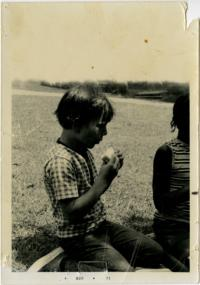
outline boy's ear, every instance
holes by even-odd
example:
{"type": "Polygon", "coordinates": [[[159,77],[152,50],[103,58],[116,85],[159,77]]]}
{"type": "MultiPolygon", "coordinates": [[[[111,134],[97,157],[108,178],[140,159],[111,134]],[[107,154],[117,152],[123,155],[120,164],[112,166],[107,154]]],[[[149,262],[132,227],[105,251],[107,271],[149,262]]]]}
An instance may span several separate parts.
{"type": "Polygon", "coordinates": [[[73,122],[72,128],[77,132],[79,133],[81,129],[80,119],[78,118],[76,118],[73,122]]]}

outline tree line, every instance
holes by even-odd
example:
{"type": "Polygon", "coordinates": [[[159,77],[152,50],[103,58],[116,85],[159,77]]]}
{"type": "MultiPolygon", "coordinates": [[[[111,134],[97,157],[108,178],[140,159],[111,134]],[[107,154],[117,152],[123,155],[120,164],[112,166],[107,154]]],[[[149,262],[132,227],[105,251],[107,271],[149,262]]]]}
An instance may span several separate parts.
{"type": "MultiPolygon", "coordinates": [[[[86,81],[85,84],[98,84],[102,91],[110,95],[120,96],[132,98],[136,97],[140,97],[141,92],[148,92],[151,94],[147,97],[151,99],[156,99],[160,91],[160,99],[166,101],[174,101],[178,96],[183,95],[189,92],[189,83],[172,82],[166,81],[159,82],[139,81],[132,81],[120,82],[112,80],[103,80],[101,81],[86,81]],[[154,97],[154,91],[156,94],[154,97]]],[[[18,80],[14,80],[12,84],[13,88],[30,89],[37,91],[38,87],[47,87],[53,91],[53,88],[66,90],[81,83],[79,81],[57,82],[51,82],[43,80],[39,81],[35,80],[30,80],[24,81],[18,80]]]]}

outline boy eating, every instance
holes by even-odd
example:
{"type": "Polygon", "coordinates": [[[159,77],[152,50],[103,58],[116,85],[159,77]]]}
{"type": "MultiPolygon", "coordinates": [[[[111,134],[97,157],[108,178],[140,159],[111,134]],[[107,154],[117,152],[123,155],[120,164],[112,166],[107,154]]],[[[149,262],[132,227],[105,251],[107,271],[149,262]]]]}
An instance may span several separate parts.
{"type": "Polygon", "coordinates": [[[97,262],[97,264],[106,264],[106,268],[110,271],[134,271],[134,266],[151,267],[155,267],[163,263],[164,254],[162,249],[159,244],[135,230],[127,228],[121,225],[111,222],[106,219],[106,212],[101,199],[102,194],[108,190],[123,164],[123,156],[120,151],[114,152],[109,160],[103,162],[98,174],[96,169],[93,156],[89,149],[100,143],[107,132],[106,126],[112,119],[114,114],[114,110],[110,102],[100,91],[97,86],[90,86],[82,84],[67,91],[60,101],[55,113],[62,128],[62,132],[60,137],[55,145],[49,153],[44,170],[44,181],[53,209],[53,213],[57,227],[57,235],[63,248],[69,257],[79,262],[97,262]]]}

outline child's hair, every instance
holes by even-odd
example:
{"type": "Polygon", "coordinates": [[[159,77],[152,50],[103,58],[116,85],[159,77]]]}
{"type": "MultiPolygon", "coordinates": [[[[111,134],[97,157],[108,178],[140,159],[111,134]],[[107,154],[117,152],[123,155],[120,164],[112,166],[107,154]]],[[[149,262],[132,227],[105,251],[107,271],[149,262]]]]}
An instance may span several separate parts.
{"type": "Polygon", "coordinates": [[[105,95],[101,91],[97,84],[85,84],[83,83],[69,89],[64,95],[61,99],[55,112],[55,113],[60,124],[64,129],[70,129],[74,126],[80,127],[92,121],[101,117],[102,116],[101,120],[106,123],[110,122],[114,115],[114,110],[111,104],[105,95]]]}
{"type": "Polygon", "coordinates": [[[178,97],[174,104],[173,109],[173,115],[171,123],[170,123],[172,131],[175,131],[176,127],[179,129],[183,126],[185,126],[184,121],[188,120],[188,125],[189,123],[189,94],[185,94],[187,95],[183,95],[179,97],[178,97]]]}

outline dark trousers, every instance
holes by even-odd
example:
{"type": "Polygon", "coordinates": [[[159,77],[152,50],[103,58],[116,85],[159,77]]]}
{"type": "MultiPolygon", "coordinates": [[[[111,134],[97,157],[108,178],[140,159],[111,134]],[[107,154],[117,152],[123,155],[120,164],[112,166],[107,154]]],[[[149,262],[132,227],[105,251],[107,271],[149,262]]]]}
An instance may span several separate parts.
{"type": "Polygon", "coordinates": [[[156,240],[161,244],[165,251],[172,255],[189,268],[189,224],[181,222],[167,221],[162,222],[156,219],[155,218],[153,228],[154,226],[154,231],[156,235],[156,240]]]}
{"type": "MultiPolygon", "coordinates": [[[[93,232],[77,238],[65,239],[60,239],[60,244],[64,249],[69,257],[74,260],[78,261],[80,265],[85,263],[93,265],[109,271],[133,271],[136,266],[153,268],[160,267],[160,264],[165,264],[165,255],[162,248],[158,243],[139,232],[134,230],[112,222],[104,221],[99,227],[98,229],[93,232]]],[[[172,261],[167,260],[167,267],[174,266],[169,263],[172,261]]]]}

